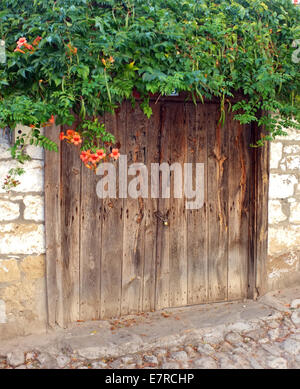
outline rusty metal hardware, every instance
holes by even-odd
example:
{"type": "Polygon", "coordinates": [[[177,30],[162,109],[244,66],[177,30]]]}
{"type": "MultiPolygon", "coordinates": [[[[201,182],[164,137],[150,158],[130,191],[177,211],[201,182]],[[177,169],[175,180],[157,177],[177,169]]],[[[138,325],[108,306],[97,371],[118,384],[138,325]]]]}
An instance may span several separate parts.
{"type": "Polygon", "coordinates": [[[158,211],[154,213],[155,216],[160,220],[161,220],[164,226],[169,226],[169,222],[167,214],[163,215],[162,216],[161,212],[158,211]]]}
{"type": "Polygon", "coordinates": [[[72,172],[76,175],[78,175],[80,172],[80,170],[73,167],[72,170],[72,172]]]}

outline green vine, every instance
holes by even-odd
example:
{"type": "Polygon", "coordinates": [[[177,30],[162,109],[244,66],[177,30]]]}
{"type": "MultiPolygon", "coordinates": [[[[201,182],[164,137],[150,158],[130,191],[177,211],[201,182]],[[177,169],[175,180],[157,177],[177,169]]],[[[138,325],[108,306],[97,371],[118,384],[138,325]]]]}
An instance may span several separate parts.
{"type": "MultiPolygon", "coordinates": [[[[32,127],[29,138],[20,137],[12,149],[13,155],[21,160],[25,158],[24,145],[29,143],[53,150],[57,149],[56,145],[38,131],[54,114],[57,124],[71,125],[76,118],[78,125],[76,131],[86,138],[81,145],[83,150],[96,148],[94,119],[106,112],[113,112],[124,99],[137,100],[146,115],[150,117],[149,95],[163,96],[171,94],[175,90],[189,92],[194,101],[215,98],[220,99],[221,121],[226,120],[225,107],[233,96],[242,96],[232,107],[236,119],[243,123],[255,122],[266,129],[267,133],[256,145],[262,145],[266,141],[285,133],[284,129],[288,127],[300,128],[299,98],[300,82],[299,61],[295,60],[295,43],[300,37],[300,9],[292,5],[290,0],[188,0],[182,1],[172,0],[2,0],[0,4],[0,39],[5,40],[7,62],[0,64],[0,127],[8,126],[13,129],[18,122],[32,127]],[[88,138],[94,140],[87,146],[88,138]]],[[[110,148],[113,139],[108,139],[110,148]]]]}

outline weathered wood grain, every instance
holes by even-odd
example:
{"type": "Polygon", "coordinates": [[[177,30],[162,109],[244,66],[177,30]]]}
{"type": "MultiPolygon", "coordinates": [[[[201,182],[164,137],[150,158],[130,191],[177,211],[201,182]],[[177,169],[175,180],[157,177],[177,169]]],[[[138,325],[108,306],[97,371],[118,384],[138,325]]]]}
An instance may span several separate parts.
{"type": "Polygon", "coordinates": [[[64,300],[63,302],[62,265],[61,227],[61,146],[58,140],[58,136],[60,132],[60,126],[54,125],[45,129],[45,135],[50,139],[54,141],[58,144],[58,153],[45,150],[45,216],[46,224],[45,228],[46,248],[46,274],[47,296],[48,323],[52,328],[57,324],[63,327],[65,325],[63,308],[64,300]]]}
{"type": "MultiPolygon", "coordinates": [[[[105,198],[103,201],[102,239],[101,270],[101,318],[109,318],[119,316],[121,312],[122,278],[122,269],[124,221],[124,199],[115,199],[105,198]]],[[[126,155],[125,145],[126,133],[126,116],[127,112],[126,103],[124,103],[121,108],[114,115],[110,114],[105,114],[105,121],[106,129],[114,134],[117,141],[121,143],[120,154],[126,155]]],[[[117,173],[117,193],[119,190],[118,179],[119,175],[117,173]]],[[[119,167],[118,161],[115,165],[118,173],[119,167]]]]}
{"type": "MultiPolygon", "coordinates": [[[[170,255],[169,245],[170,239],[170,230],[168,226],[164,226],[163,222],[158,218],[157,227],[157,252],[156,289],[156,302],[155,306],[157,310],[170,306],[169,296],[170,278],[170,265],[169,261],[170,255]]],[[[170,111],[165,103],[162,103],[161,108],[161,114],[159,136],[159,163],[165,162],[170,163],[170,157],[171,129],[169,124],[170,118],[170,111]]],[[[161,192],[158,201],[158,212],[168,219],[170,207],[170,198],[161,198],[161,192]]],[[[162,176],[160,173],[160,186],[161,188],[162,176]]],[[[170,186],[170,180],[168,182],[170,186]]]]}
{"type": "MultiPolygon", "coordinates": [[[[142,309],[144,312],[149,311],[153,311],[155,308],[155,293],[156,271],[156,237],[158,219],[154,216],[157,211],[158,203],[158,198],[151,198],[151,188],[150,186],[151,182],[149,182],[149,198],[145,202],[145,227],[144,260],[143,294],[143,304],[142,309]]],[[[160,112],[161,108],[160,103],[156,104],[152,102],[151,106],[153,114],[151,118],[147,123],[147,131],[146,135],[147,139],[146,156],[145,162],[148,169],[149,179],[151,176],[151,163],[159,163],[159,147],[158,143],[159,139],[160,117],[160,112]]]]}
{"type": "MultiPolygon", "coordinates": [[[[124,223],[123,246],[122,288],[122,299],[121,310],[122,314],[129,314],[141,311],[143,300],[143,281],[145,245],[145,228],[144,207],[145,199],[141,197],[136,198],[132,198],[129,193],[127,199],[124,200],[124,223]]],[[[140,108],[134,109],[128,104],[127,111],[126,152],[129,166],[133,163],[145,163],[145,151],[147,143],[147,136],[146,132],[147,126],[147,119],[140,108]]],[[[134,177],[130,176],[128,182],[128,189],[134,177]]]]}
{"type": "Polygon", "coordinates": [[[249,169],[250,165],[249,156],[249,150],[250,146],[249,135],[246,128],[236,121],[233,120],[232,114],[228,114],[228,119],[226,123],[226,131],[229,136],[229,171],[228,188],[229,192],[228,201],[228,225],[229,231],[228,240],[228,300],[244,299],[247,295],[248,258],[249,252],[249,169]]]}
{"type": "Polygon", "coordinates": [[[218,123],[220,114],[218,105],[212,105],[208,113],[207,123],[208,133],[208,187],[209,223],[208,246],[209,260],[208,265],[209,301],[223,301],[227,299],[227,278],[228,244],[228,140],[228,135],[220,123],[218,123]]]}
{"type": "MultiPolygon", "coordinates": [[[[269,143],[266,143],[263,147],[255,149],[255,180],[255,222],[253,231],[254,237],[254,261],[255,275],[256,277],[254,295],[255,298],[262,295],[266,292],[267,284],[267,269],[266,271],[267,257],[268,231],[268,201],[269,179],[269,143]]],[[[262,131],[255,125],[253,125],[253,132],[254,130],[256,140],[261,137],[262,131]]]]}
{"type": "Polygon", "coordinates": [[[170,231],[169,244],[170,248],[169,255],[170,276],[169,297],[169,303],[171,307],[182,306],[187,305],[187,213],[185,207],[185,199],[183,193],[183,170],[187,155],[187,127],[186,106],[183,104],[176,105],[172,104],[167,104],[167,115],[171,141],[170,143],[171,165],[180,163],[181,169],[180,175],[182,183],[178,185],[181,190],[181,198],[176,198],[175,187],[174,181],[179,179],[175,177],[176,171],[171,171],[171,197],[170,204],[169,227],[170,231]]]}
{"type": "Polygon", "coordinates": [[[196,106],[192,103],[187,104],[187,121],[188,125],[187,138],[188,145],[187,156],[187,162],[192,163],[194,171],[194,189],[195,187],[195,164],[200,163],[204,164],[204,184],[201,183],[201,189],[204,193],[204,203],[201,208],[192,210],[187,210],[187,248],[188,270],[188,304],[198,304],[207,301],[208,293],[208,249],[207,245],[208,231],[207,204],[207,200],[208,196],[207,191],[207,136],[208,130],[206,120],[206,107],[200,103],[196,106]]]}
{"type": "MultiPolygon", "coordinates": [[[[182,165],[186,162],[204,163],[204,206],[193,210],[186,209],[186,198],[174,198],[174,172],[170,176],[167,184],[171,192],[171,198],[161,198],[162,174],[159,175],[160,192],[158,198],[118,198],[100,200],[96,194],[96,186],[101,177],[95,175],[82,165],[77,148],[64,142],[58,154],[46,152],[45,165],[46,262],[48,321],[51,326],[59,325],[64,326],[77,320],[106,319],[132,313],[207,302],[233,300],[256,296],[264,293],[266,285],[267,233],[268,168],[269,147],[252,149],[248,146],[260,136],[257,126],[241,126],[228,112],[225,127],[219,124],[219,105],[214,103],[196,105],[169,97],[152,103],[153,114],[149,121],[139,108],[132,109],[130,102],[124,102],[114,115],[105,115],[103,119],[109,132],[114,133],[121,144],[121,154],[128,156],[128,165],[134,162],[146,163],[150,179],[151,163],[178,163],[182,165]],[[166,226],[158,214],[169,222],[166,226]]],[[[57,141],[60,128],[54,126],[46,129],[46,135],[57,141]]],[[[134,176],[128,176],[129,183],[134,176]]],[[[148,194],[151,191],[149,179],[148,194]]]]}
{"type": "Polygon", "coordinates": [[[100,280],[101,274],[102,230],[102,200],[97,197],[96,190],[96,185],[99,178],[94,172],[89,170],[82,163],[81,170],[81,187],[80,220],[80,320],[100,319],[100,280]]]}
{"type": "Polygon", "coordinates": [[[80,215],[81,193],[80,173],[81,167],[81,162],[78,149],[71,144],[63,143],[62,146],[62,232],[62,248],[63,270],[63,289],[64,311],[65,321],[68,323],[79,320],[80,284],[80,215]]]}

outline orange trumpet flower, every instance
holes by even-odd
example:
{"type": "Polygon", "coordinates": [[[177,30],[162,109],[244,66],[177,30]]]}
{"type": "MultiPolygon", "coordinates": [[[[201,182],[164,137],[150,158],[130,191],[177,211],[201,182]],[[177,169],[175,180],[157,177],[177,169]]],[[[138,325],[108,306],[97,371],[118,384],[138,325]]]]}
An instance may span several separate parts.
{"type": "Polygon", "coordinates": [[[120,156],[119,149],[115,148],[113,149],[112,150],[112,151],[110,155],[110,157],[115,159],[116,161],[120,156]]]}

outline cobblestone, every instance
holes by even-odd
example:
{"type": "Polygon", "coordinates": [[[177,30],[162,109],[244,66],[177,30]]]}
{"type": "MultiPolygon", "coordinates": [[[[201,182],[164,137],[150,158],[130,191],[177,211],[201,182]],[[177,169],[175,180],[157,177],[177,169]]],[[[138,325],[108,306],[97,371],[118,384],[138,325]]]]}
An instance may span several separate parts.
{"type": "Polygon", "coordinates": [[[243,354],[243,356],[235,354],[236,355],[231,355],[231,358],[238,368],[243,369],[250,369],[251,367],[250,363],[249,362],[245,357],[243,354]]]}
{"type": "MultiPolygon", "coordinates": [[[[208,344],[199,344],[185,345],[185,351],[180,347],[173,347],[169,349],[157,349],[148,354],[124,356],[106,364],[102,362],[93,362],[89,368],[139,368],[148,368],[175,369],[182,368],[211,369],[219,368],[222,369],[261,369],[265,368],[278,369],[285,369],[295,367],[300,369],[300,341],[291,337],[300,336],[300,330],[293,331],[285,340],[280,343],[270,339],[265,343],[261,343],[250,338],[248,342],[244,343],[243,340],[248,338],[243,335],[236,332],[228,332],[223,339],[219,339],[219,348],[215,348],[208,344]],[[139,358],[141,363],[135,364],[135,363],[139,358]]],[[[265,327],[256,333],[265,333],[265,327]]]]}
{"type": "Polygon", "coordinates": [[[278,357],[269,357],[267,361],[268,366],[273,369],[287,369],[287,362],[284,358],[278,357]]]}
{"type": "Polygon", "coordinates": [[[208,354],[213,354],[215,350],[214,349],[213,347],[208,344],[200,344],[199,346],[198,344],[197,350],[199,353],[208,354]]]}
{"type": "Polygon", "coordinates": [[[220,369],[237,369],[238,367],[236,365],[228,356],[224,355],[225,356],[221,356],[218,360],[220,369]]]}
{"type": "Polygon", "coordinates": [[[188,356],[186,352],[185,351],[181,351],[179,352],[174,352],[171,354],[171,358],[174,360],[181,361],[186,361],[188,358],[188,356]]]}
{"type": "Polygon", "coordinates": [[[199,359],[196,359],[194,362],[194,366],[199,369],[213,369],[217,368],[217,364],[216,363],[211,357],[203,356],[199,359]]]}
{"type": "Polygon", "coordinates": [[[255,341],[260,341],[267,338],[265,336],[266,334],[266,330],[263,328],[258,328],[258,329],[248,332],[245,335],[255,341]]]}
{"type": "Polygon", "coordinates": [[[296,310],[298,311],[293,312],[291,316],[291,319],[295,326],[299,328],[300,328],[300,310],[296,310]]]}
{"type": "Polygon", "coordinates": [[[147,363],[158,364],[158,360],[156,356],[152,355],[146,355],[145,354],[144,359],[147,363]]]}
{"type": "MultiPolygon", "coordinates": [[[[109,346],[106,357],[104,345],[91,343],[85,345],[84,352],[79,353],[77,348],[73,348],[66,341],[63,345],[51,344],[44,348],[35,347],[31,349],[10,351],[5,354],[0,354],[0,369],[40,369],[44,368],[53,369],[173,369],[300,369],[300,328],[297,328],[289,318],[287,312],[283,311],[275,312],[274,317],[242,322],[238,320],[219,331],[221,327],[204,329],[197,333],[192,337],[182,337],[182,341],[178,342],[178,338],[168,343],[164,337],[164,342],[157,342],[155,346],[135,352],[122,353],[117,357],[113,357],[109,346]]],[[[295,310],[299,309],[299,298],[294,301],[295,310]]]]}
{"type": "Polygon", "coordinates": [[[143,353],[139,353],[123,356],[115,359],[111,358],[108,360],[92,360],[84,358],[75,358],[72,354],[68,355],[60,354],[56,355],[45,352],[38,353],[34,351],[28,351],[25,355],[21,353],[8,353],[6,360],[2,360],[0,368],[37,369],[43,368],[76,369],[134,369],[138,368],[153,369],[184,369],[188,368],[197,369],[277,369],[300,368],[300,329],[293,330],[285,340],[278,342],[274,340],[270,340],[266,343],[261,344],[252,340],[248,343],[240,342],[244,335],[229,331],[219,343],[219,347],[214,348],[208,344],[194,344],[184,345],[168,348],[160,348],[151,350],[147,354],[143,353]]]}
{"type": "Polygon", "coordinates": [[[234,345],[238,344],[243,340],[242,336],[238,333],[234,332],[230,332],[225,336],[225,340],[231,344],[234,345]]]}
{"type": "Polygon", "coordinates": [[[94,369],[103,369],[107,368],[107,364],[101,361],[96,361],[98,362],[93,362],[91,363],[91,367],[94,369]]]}
{"type": "Polygon", "coordinates": [[[295,340],[291,339],[288,339],[284,341],[283,345],[283,349],[290,354],[295,355],[299,355],[300,353],[300,341],[295,340]]]}
{"type": "Polygon", "coordinates": [[[12,352],[7,354],[7,363],[13,367],[15,367],[24,363],[24,353],[23,353],[19,351],[14,351],[12,352]]]}
{"type": "Polygon", "coordinates": [[[58,367],[61,368],[62,368],[67,365],[70,361],[70,358],[63,355],[58,355],[56,359],[58,367]]]}
{"type": "Polygon", "coordinates": [[[42,368],[53,369],[57,368],[58,367],[57,358],[54,356],[47,353],[42,353],[38,355],[37,360],[40,364],[42,368]]]}

